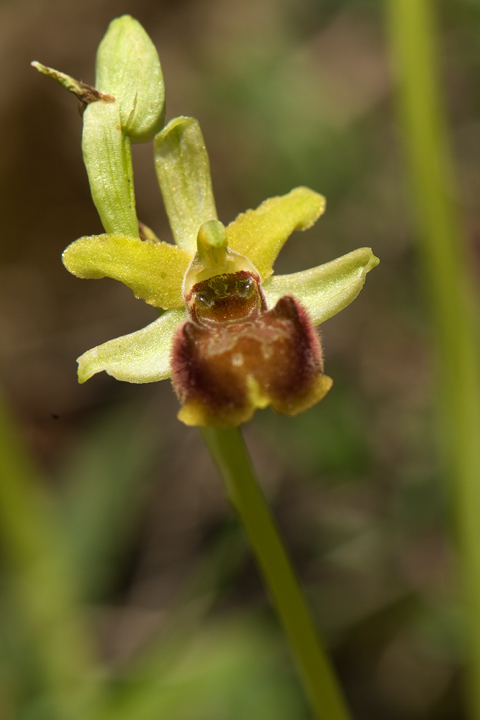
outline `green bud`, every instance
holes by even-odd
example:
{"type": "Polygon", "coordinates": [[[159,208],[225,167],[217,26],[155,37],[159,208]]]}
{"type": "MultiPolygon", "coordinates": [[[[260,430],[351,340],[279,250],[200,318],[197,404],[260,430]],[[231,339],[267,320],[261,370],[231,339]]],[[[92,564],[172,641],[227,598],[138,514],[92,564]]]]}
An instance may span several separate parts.
{"type": "Polygon", "coordinates": [[[139,22],[127,14],[112,21],[98,49],[96,63],[96,88],[102,92],[111,94],[116,98],[120,111],[121,128],[130,138],[133,143],[149,142],[160,131],[164,124],[165,108],[164,84],[158,54],[151,40],[139,22]]]}

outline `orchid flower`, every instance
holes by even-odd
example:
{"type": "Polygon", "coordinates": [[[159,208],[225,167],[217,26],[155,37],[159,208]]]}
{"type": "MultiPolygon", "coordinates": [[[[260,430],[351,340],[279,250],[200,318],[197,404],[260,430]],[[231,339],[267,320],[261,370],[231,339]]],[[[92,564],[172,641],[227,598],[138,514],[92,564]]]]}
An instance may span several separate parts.
{"type": "MultiPolygon", "coordinates": [[[[81,238],[69,246],[62,255],[66,268],[78,277],[94,279],[109,277],[123,282],[140,298],[162,311],[160,317],[145,328],[95,347],[78,358],[80,383],[103,370],[118,380],[134,383],[156,382],[171,377],[182,407],[178,417],[188,425],[231,427],[249,420],[256,409],[271,405],[275,411],[292,416],[312,406],[327,393],[333,382],[323,372],[322,350],[314,328],[347,306],[361,292],[367,272],[379,263],[369,248],[361,248],[321,266],[288,275],[273,276],[273,263],[292,231],[309,229],[326,209],[324,197],[302,186],[283,196],[268,199],[255,210],[247,210],[226,227],[217,218],[206,148],[197,120],[187,117],[176,118],[158,132],[164,117],[163,84],[152,43],[140,25],[126,15],[112,23],[97,56],[96,97],[84,99],[85,86],[74,91],[88,105],[84,114],[83,150],[93,197],[107,234],[81,238]],[[129,142],[150,140],[154,134],[155,168],[176,245],[159,240],[149,228],[139,225],[136,217],[129,142]],[[147,54],[157,81],[149,84],[143,95],[138,90],[147,54]]],[[[70,89],[74,80],[57,72],[55,78],[70,89]]],[[[39,70],[51,75],[56,73],[36,63],[39,70]]]]}

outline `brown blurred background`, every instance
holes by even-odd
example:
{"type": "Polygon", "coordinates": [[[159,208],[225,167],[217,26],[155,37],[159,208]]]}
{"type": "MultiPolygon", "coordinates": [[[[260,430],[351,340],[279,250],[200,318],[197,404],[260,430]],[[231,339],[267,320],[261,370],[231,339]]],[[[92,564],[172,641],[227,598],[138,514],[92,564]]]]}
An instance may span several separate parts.
{"type": "MultiPolygon", "coordinates": [[[[30,449],[61,496],[88,474],[88,485],[98,489],[105,474],[122,474],[128,465],[138,482],[127,479],[130,514],[114,506],[111,520],[124,529],[92,581],[89,598],[104,656],[115,664],[131,657],[163,621],[205,556],[235,529],[219,483],[196,433],[176,421],[177,403],[169,382],[148,386],[123,385],[102,373],[83,386],[77,385],[75,358],[90,347],[148,324],[157,314],[115,281],[79,281],[62,268],[61,251],[77,237],[103,232],[91,199],[81,155],[81,121],[76,100],[28,65],[34,59],[93,84],[95,51],[111,18],[130,12],[142,23],[159,50],[167,92],[167,118],[191,114],[199,119],[208,148],[219,217],[227,224],[241,211],[302,184],[327,196],[327,213],[311,231],[291,237],[275,266],[284,273],[318,265],[361,246],[370,246],[381,260],[356,303],[321,327],[327,372],[334,380],[333,389],[321,404],[294,420],[259,411],[245,432],[261,478],[333,654],[357,719],[462,718],[458,678],[462,663],[461,617],[449,539],[449,503],[436,447],[430,325],[392,98],[383,3],[375,0],[136,0],[2,0],[0,7],[0,209],[0,377],[30,449]]],[[[441,63],[460,178],[464,220],[476,249],[480,225],[477,197],[480,186],[480,5],[472,0],[437,3],[441,25],[441,63]]],[[[275,625],[250,555],[237,551],[212,613],[259,612],[267,625],[275,625]]],[[[154,172],[151,145],[133,147],[138,216],[163,239],[171,240],[154,172]]]]}

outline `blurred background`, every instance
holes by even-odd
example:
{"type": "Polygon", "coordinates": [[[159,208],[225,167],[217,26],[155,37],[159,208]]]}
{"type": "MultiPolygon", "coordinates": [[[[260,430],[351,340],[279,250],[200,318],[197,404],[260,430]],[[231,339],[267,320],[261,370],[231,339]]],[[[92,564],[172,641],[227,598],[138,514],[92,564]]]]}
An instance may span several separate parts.
{"type": "MultiPolygon", "coordinates": [[[[196,431],[176,421],[177,402],[169,382],[145,386],[122,384],[102,373],[83,386],[77,385],[75,357],[97,344],[145,326],[157,313],[114,280],[80,281],[63,269],[60,252],[77,237],[103,232],[91,199],[81,153],[81,119],[75,99],[29,66],[35,59],[93,85],[95,52],[111,18],[130,12],[142,23],[159,50],[166,85],[168,118],[189,114],[199,118],[209,153],[219,218],[225,223],[268,198],[304,184],[327,196],[327,212],[313,229],[293,235],[280,254],[275,270],[288,273],[317,265],[366,245],[382,260],[355,303],[320,327],[327,371],[335,385],[324,401],[293,421],[262,410],[244,430],[254,462],[336,665],[356,720],[451,720],[464,717],[460,678],[463,663],[462,618],[452,547],[449,495],[438,451],[430,317],[395,112],[385,26],[385,6],[378,0],[103,0],[2,0],[0,7],[0,121],[3,145],[0,155],[0,379],[25,440],[64,519],[99,657],[120,684],[147,662],[161,674],[167,647],[182,673],[209,666],[198,690],[172,704],[166,717],[186,720],[301,719],[310,715],[255,566],[226,501],[219,480],[196,431]]],[[[480,214],[477,198],[480,187],[480,4],[475,0],[439,1],[441,67],[460,182],[462,215],[478,271],[480,214]]],[[[1,719],[41,717],[34,668],[25,666],[23,631],[7,621],[0,658],[10,691],[1,719]]],[[[172,241],[154,172],[151,145],[133,146],[138,217],[163,239],[172,241]]],[[[158,718],[154,691],[150,707],[137,717],[158,718]]]]}

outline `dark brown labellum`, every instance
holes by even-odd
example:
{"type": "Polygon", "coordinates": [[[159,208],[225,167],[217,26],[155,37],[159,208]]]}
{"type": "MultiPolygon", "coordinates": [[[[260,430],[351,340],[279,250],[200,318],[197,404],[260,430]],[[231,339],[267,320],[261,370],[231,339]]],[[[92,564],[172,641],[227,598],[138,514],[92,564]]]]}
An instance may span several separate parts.
{"type": "Polygon", "coordinates": [[[331,386],[331,380],[323,374],[323,364],[320,343],[306,311],[293,296],[282,296],[272,310],[267,310],[258,278],[245,271],[233,274],[216,276],[194,286],[187,301],[190,318],[177,332],[173,345],[172,362],[172,382],[183,407],[178,417],[188,424],[224,427],[235,426],[250,419],[256,408],[272,405],[273,409],[282,414],[294,415],[310,407],[323,397],[331,386]]]}

